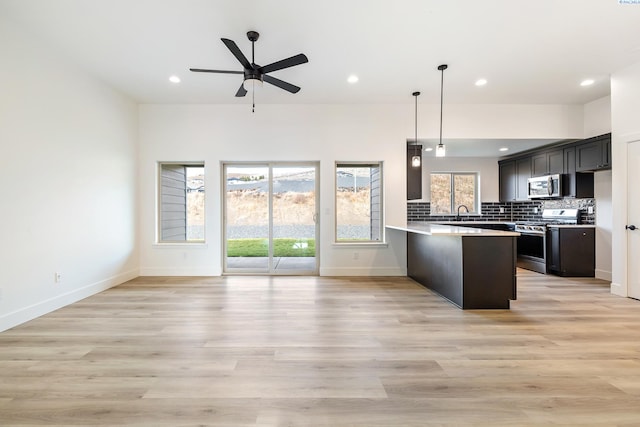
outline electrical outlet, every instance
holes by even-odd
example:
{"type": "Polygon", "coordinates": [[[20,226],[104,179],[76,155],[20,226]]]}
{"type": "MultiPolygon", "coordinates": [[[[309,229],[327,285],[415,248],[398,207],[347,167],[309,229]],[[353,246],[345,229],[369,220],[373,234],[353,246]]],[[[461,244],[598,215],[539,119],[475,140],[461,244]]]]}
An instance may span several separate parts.
{"type": "Polygon", "coordinates": [[[536,207],[533,208],[533,213],[536,214],[538,213],[539,209],[536,207]]]}
{"type": "Polygon", "coordinates": [[[593,206],[589,206],[587,210],[588,212],[588,214],[592,214],[594,213],[594,209],[593,206]]]}
{"type": "Polygon", "coordinates": [[[60,272],[56,272],[55,275],[55,283],[60,283],[62,280],[62,273],[60,272]]]}
{"type": "Polygon", "coordinates": [[[500,207],[499,209],[499,213],[504,214],[505,212],[505,211],[504,207],[500,207]]]}

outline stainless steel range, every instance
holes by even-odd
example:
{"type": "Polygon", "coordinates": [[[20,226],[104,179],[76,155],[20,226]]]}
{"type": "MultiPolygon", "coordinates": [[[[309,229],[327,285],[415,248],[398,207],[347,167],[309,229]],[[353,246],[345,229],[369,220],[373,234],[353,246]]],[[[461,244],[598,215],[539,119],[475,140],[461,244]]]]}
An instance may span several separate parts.
{"type": "Polygon", "coordinates": [[[547,272],[547,247],[546,243],[547,225],[552,224],[578,224],[580,212],[579,209],[544,209],[541,221],[522,221],[516,222],[515,231],[520,232],[517,242],[517,266],[523,268],[546,274],[547,272]]]}

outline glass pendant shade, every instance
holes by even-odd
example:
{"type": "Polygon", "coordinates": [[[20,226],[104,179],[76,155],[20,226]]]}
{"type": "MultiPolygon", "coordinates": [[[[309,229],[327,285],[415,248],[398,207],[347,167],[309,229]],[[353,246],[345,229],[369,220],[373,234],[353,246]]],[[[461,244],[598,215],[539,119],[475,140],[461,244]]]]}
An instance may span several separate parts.
{"type": "Polygon", "coordinates": [[[411,161],[411,166],[414,167],[420,167],[421,165],[421,157],[418,155],[413,155],[411,161]]]}
{"type": "Polygon", "coordinates": [[[446,149],[444,144],[441,143],[436,146],[436,157],[445,157],[446,155],[446,149]]]}

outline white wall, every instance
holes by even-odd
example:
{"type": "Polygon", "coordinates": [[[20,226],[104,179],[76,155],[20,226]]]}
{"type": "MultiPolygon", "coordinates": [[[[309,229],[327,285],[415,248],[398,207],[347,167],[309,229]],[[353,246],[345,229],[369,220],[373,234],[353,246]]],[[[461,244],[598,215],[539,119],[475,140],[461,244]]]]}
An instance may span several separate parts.
{"type": "MultiPolygon", "coordinates": [[[[611,281],[612,271],[612,231],[613,227],[612,190],[612,171],[595,172],[594,179],[594,194],[596,202],[596,277],[605,280],[611,281]]],[[[584,138],[596,136],[611,132],[611,97],[607,96],[584,105],[584,138]]],[[[615,163],[614,167],[619,166],[615,163]]]]}
{"type": "Polygon", "coordinates": [[[584,130],[583,137],[587,138],[600,135],[611,132],[611,97],[607,96],[591,102],[584,105],[584,109],[583,113],[584,119],[584,130]]]}
{"type": "MultiPolygon", "coordinates": [[[[404,252],[398,253],[390,247],[365,248],[337,247],[332,244],[334,224],[334,162],[356,160],[383,161],[385,205],[387,222],[397,223],[405,220],[406,213],[404,166],[404,139],[395,137],[403,134],[403,111],[373,106],[298,106],[258,105],[253,115],[249,106],[164,106],[146,105],[140,107],[141,203],[140,219],[141,269],[143,275],[181,275],[186,274],[221,275],[221,161],[320,161],[320,248],[321,274],[352,274],[405,275],[404,252]],[[206,247],[185,245],[156,245],[156,167],[157,161],[205,161],[206,197],[206,247]],[[359,251],[359,260],[354,260],[352,254],[359,251]]],[[[399,248],[404,237],[396,234],[389,237],[400,239],[399,248]]]]}
{"type": "Polygon", "coordinates": [[[469,158],[461,157],[448,157],[435,159],[427,157],[423,163],[423,199],[418,201],[430,201],[430,174],[436,172],[476,172],[480,174],[480,202],[499,202],[499,178],[498,157],[492,157],[469,158]]]}
{"type": "MultiPolygon", "coordinates": [[[[334,162],[340,160],[383,160],[384,164],[386,224],[405,224],[406,218],[405,145],[414,132],[413,105],[257,105],[255,114],[251,114],[250,105],[230,106],[194,105],[140,105],[140,114],[140,263],[142,275],[221,275],[221,161],[319,161],[321,165],[320,178],[320,275],[404,275],[406,271],[405,237],[394,231],[387,232],[388,247],[346,247],[333,245],[334,213],[334,162]],[[158,161],[205,161],[206,185],[206,242],[205,246],[156,244],[156,166],[158,161]],[[358,252],[359,260],[354,259],[353,252],[358,252]]],[[[549,106],[459,105],[449,107],[447,119],[447,138],[579,138],[582,134],[582,106],[549,106]]],[[[483,200],[497,200],[497,159],[487,161],[495,163],[492,172],[496,187],[483,189],[483,200]]],[[[438,121],[429,120],[430,124],[422,129],[420,137],[438,135],[438,121]]],[[[425,121],[433,116],[439,117],[438,106],[426,106],[422,109],[425,121]]]]}
{"type": "Polygon", "coordinates": [[[594,177],[594,195],[596,202],[595,213],[596,211],[596,257],[595,276],[600,279],[612,281],[612,237],[613,225],[612,221],[613,217],[612,192],[612,170],[595,172],[594,177]]]}
{"type": "Polygon", "coordinates": [[[0,280],[0,331],[137,276],[138,260],[135,238],[136,218],[136,152],[137,112],[134,104],[62,59],[61,55],[23,33],[19,28],[0,19],[0,154],[0,184],[3,197],[0,212],[0,258],[2,265],[0,280]],[[54,272],[62,272],[61,283],[54,283],[54,272]]]}
{"type": "Polygon", "coordinates": [[[627,252],[626,233],[624,226],[627,222],[627,199],[628,195],[627,176],[628,169],[626,155],[628,142],[640,140],[640,63],[636,63],[613,74],[611,78],[611,106],[612,128],[612,204],[615,208],[612,217],[612,292],[619,295],[627,296],[627,252]]]}

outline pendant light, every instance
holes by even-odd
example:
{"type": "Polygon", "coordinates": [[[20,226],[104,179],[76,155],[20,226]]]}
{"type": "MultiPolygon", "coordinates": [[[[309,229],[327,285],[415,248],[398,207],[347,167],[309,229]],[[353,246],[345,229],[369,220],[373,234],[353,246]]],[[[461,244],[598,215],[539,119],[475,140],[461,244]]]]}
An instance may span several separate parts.
{"type": "Polygon", "coordinates": [[[421,93],[418,91],[412,94],[415,99],[415,129],[414,150],[414,154],[411,160],[411,167],[417,168],[421,166],[421,157],[417,150],[418,143],[417,134],[417,98],[421,93]]]}
{"type": "Polygon", "coordinates": [[[444,71],[449,67],[445,63],[437,67],[441,72],[441,100],[440,105],[441,109],[440,114],[440,132],[439,143],[436,148],[436,157],[445,157],[446,153],[446,149],[442,141],[442,133],[443,111],[443,83],[444,71]]]}

